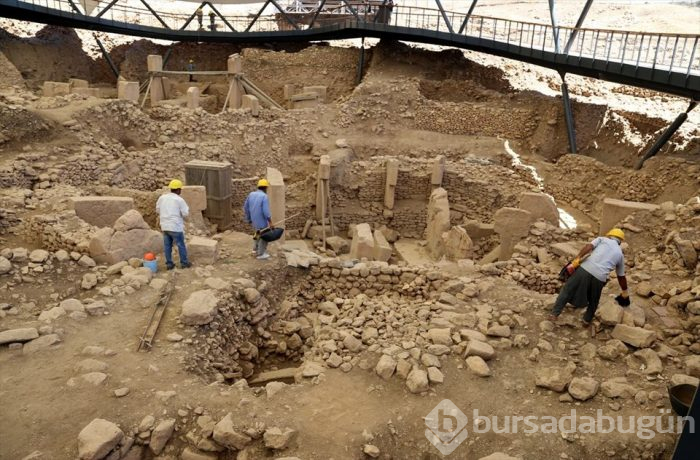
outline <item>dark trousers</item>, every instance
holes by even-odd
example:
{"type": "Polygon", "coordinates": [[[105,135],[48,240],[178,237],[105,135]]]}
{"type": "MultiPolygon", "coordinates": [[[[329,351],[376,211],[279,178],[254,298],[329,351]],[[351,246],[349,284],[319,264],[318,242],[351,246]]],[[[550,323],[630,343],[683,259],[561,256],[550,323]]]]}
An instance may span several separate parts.
{"type": "Polygon", "coordinates": [[[173,241],[177,246],[181,265],[188,265],[189,263],[187,256],[187,251],[185,243],[184,232],[163,231],[164,243],[164,249],[166,261],[166,265],[173,268],[174,264],[172,258],[172,253],[173,241]]]}
{"type": "Polygon", "coordinates": [[[553,315],[558,316],[568,302],[578,308],[587,307],[583,320],[587,322],[591,322],[598,307],[602,291],[606,283],[596,278],[580,266],[563,286],[555,302],[552,312],[553,315]]]}

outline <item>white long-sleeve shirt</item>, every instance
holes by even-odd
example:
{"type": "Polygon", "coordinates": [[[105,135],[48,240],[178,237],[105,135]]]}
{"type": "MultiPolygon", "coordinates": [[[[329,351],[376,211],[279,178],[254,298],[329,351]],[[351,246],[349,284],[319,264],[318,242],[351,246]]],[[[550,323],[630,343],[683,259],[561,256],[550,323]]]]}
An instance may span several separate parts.
{"type": "Polygon", "coordinates": [[[189,208],[185,200],[176,193],[169,192],[159,197],[156,204],[156,211],[160,217],[160,226],[162,231],[184,232],[184,219],[189,215],[189,208]]]}

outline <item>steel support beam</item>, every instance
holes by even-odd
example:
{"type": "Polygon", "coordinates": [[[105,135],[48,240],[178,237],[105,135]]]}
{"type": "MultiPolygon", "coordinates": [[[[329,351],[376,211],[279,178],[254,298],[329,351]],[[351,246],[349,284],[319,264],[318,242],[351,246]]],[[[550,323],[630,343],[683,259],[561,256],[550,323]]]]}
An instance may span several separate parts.
{"type": "Polygon", "coordinates": [[[151,13],[166,29],[170,29],[170,28],[158,14],[145,0],[141,0],[141,2],[151,13]]]}
{"type": "Polygon", "coordinates": [[[364,65],[365,49],[365,39],[363,36],[361,43],[359,59],[358,66],[357,80],[356,84],[360,84],[361,83],[364,65]]]}
{"type": "MultiPolygon", "coordinates": [[[[372,22],[375,23],[376,23],[378,18],[378,13],[379,11],[376,7],[374,17],[372,22]]],[[[386,9],[386,4],[388,0],[383,0],[382,3],[381,8],[383,11],[385,7],[386,9]]]]}
{"type": "Polygon", "coordinates": [[[270,2],[270,0],[266,0],[262,7],[261,8],[258,12],[253,18],[251,22],[247,27],[244,32],[249,32],[252,27],[258,19],[270,2]]]}
{"type": "Polygon", "coordinates": [[[111,57],[96,34],[92,34],[103,56],[107,62],[110,67],[116,78],[119,78],[119,72],[116,66],[112,60],[111,57]]]}
{"type": "Polygon", "coordinates": [[[555,0],[548,0],[552,27],[554,42],[555,47],[555,51],[558,55],[560,51],[559,40],[559,32],[556,19],[555,4],[555,0]]]}
{"type": "Polygon", "coordinates": [[[276,0],[269,0],[269,2],[273,4],[283,16],[287,21],[289,24],[293,26],[295,30],[299,30],[299,28],[296,22],[291,19],[284,10],[277,2],[276,0]]]}
{"type": "Polygon", "coordinates": [[[570,49],[574,42],[579,29],[580,29],[585,19],[594,0],[586,0],[586,2],[572,32],[572,33],[568,40],[564,50],[564,54],[568,54],[570,49]]]}
{"type": "Polygon", "coordinates": [[[688,109],[684,112],[678,115],[672,123],[662,134],[637,163],[635,167],[636,170],[641,169],[645,161],[657,154],[670,139],[680,127],[688,118],[688,113],[694,109],[699,102],[694,100],[690,102],[688,109]]]}
{"type": "Polygon", "coordinates": [[[96,16],[98,18],[102,17],[105,13],[111,9],[118,1],[119,0],[112,0],[109,4],[104,7],[96,16]]]}
{"type": "MultiPolygon", "coordinates": [[[[231,31],[236,32],[236,30],[228,21],[211,2],[207,1],[203,2],[210,7],[214,12],[231,31]]],[[[214,32],[214,30],[211,31],[214,32]]]]}
{"type": "Polygon", "coordinates": [[[440,11],[444,21],[447,26],[450,33],[454,33],[454,31],[452,25],[447,16],[446,12],[443,7],[440,1],[441,0],[435,0],[436,3],[440,11]]]}
{"type": "Polygon", "coordinates": [[[351,12],[355,18],[358,22],[361,21],[361,20],[357,12],[348,1],[349,0],[342,0],[345,5],[351,12]]]}
{"type": "Polygon", "coordinates": [[[467,25],[468,21],[471,16],[478,1],[479,0],[472,0],[471,6],[470,7],[462,23],[458,32],[461,35],[465,29],[467,25]]]}
{"type": "Polygon", "coordinates": [[[319,5],[308,26],[309,29],[313,28],[313,26],[315,22],[323,8],[326,2],[326,0],[321,0],[321,2],[319,5]]]}
{"type": "Polygon", "coordinates": [[[187,27],[192,21],[196,16],[199,9],[204,7],[207,3],[206,1],[203,1],[195,10],[189,17],[185,23],[181,26],[179,30],[185,30],[187,27]]]}
{"type": "Polygon", "coordinates": [[[458,34],[462,34],[466,27],[469,19],[471,16],[478,1],[479,0],[472,0],[471,6],[470,7],[462,23],[458,32],[458,34]]]}
{"type": "Polygon", "coordinates": [[[68,0],[69,3],[74,12],[75,12],[78,14],[85,15],[77,6],[73,1],[74,0],[68,0]]]}
{"type": "Polygon", "coordinates": [[[565,73],[560,73],[562,82],[561,87],[564,110],[565,120],[569,145],[569,151],[574,154],[577,153],[575,126],[572,108],[568,90],[568,86],[565,80],[565,73]]]}

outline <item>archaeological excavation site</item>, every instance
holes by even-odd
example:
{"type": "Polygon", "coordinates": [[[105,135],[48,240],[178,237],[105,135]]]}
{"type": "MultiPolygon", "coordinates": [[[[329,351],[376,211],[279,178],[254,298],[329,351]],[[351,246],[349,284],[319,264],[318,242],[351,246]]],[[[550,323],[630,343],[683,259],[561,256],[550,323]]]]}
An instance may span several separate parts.
{"type": "Polygon", "coordinates": [[[218,0],[0,0],[0,460],[503,460],[698,459],[700,409],[700,108],[700,3],[691,1],[321,0],[218,0]]]}

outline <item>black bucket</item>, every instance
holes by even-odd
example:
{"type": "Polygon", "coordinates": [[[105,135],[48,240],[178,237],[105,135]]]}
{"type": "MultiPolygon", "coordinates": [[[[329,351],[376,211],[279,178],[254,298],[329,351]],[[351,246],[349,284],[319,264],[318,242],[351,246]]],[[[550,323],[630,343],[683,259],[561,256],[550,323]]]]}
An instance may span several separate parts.
{"type": "Polygon", "coordinates": [[[278,240],[282,237],[284,230],[283,228],[274,228],[265,231],[261,233],[260,238],[267,242],[272,242],[278,240]]]}
{"type": "Polygon", "coordinates": [[[693,400],[695,393],[697,390],[697,386],[689,384],[681,384],[668,388],[669,396],[674,412],[680,416],[685,416],[687,415],[693,400]]]}

